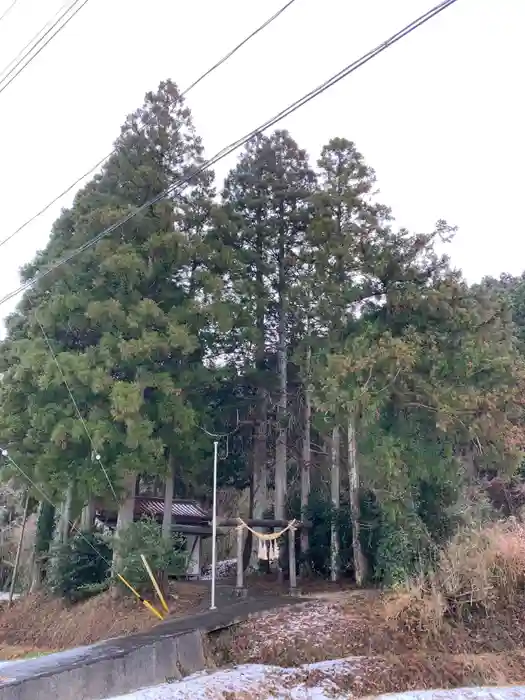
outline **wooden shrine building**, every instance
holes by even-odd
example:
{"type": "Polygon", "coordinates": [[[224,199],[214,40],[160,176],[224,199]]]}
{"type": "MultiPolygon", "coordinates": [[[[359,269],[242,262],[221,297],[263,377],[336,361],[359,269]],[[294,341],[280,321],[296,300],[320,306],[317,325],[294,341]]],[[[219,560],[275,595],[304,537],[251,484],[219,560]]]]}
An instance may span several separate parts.
{"type": "MultiPolygon", "coordinates": [[[[173,499],[172,506],[172,532],[183,537],[188,557],[186,576],[190,579],[199,579],[201,575],[202,561],[202,544],[203,540],[212,536],[211,515],[195,500],[173,499]]],[[[134,522],[144,517],[155,519],[158,523],[162,523],[164,510],[164,498],[157,496],[147,496],[137,495],[134,499],[134,522]]],[[[117,510],[95,504],[95,520],[114,531],[117,520],[117,510]]]]}

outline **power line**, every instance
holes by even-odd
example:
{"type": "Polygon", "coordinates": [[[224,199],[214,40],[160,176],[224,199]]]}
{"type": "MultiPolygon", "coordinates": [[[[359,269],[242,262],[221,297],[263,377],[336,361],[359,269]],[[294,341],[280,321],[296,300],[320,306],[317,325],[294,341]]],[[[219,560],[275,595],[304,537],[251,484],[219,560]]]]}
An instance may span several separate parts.
{"type": "MultiPolygon", "coordinates": [[[[283,14],[297,0],[289,0],[286,4],[260,25],[225,55],[221,58],[210,68],[191,83],[185,90],[181,92],[181,97],[185,96],[211,74],[225,63],[232,57],[252,39],[254,38],[283,14]]],[[[55,204],[74,189],[87,177],[101,166],[109,158],[117,151],[117,147],[100,159],[97,163],[84,173],[40,210],[0,242],[0,248],[8,242],[50,209],[55,204]]],[[[148,125],[147,119],[142,128],[148,125]]]]}
{"type": "Polygon", "coordinates": [[[236,427],[229,432],[221,433],[213,433],[209,431],[202,425],[197,425],[198,428],[208,436],[212,438],[216,442],[222,439],[226,439],[226,447],[224,456],[220,459],[227,459],[229,455],[229,438],[238,432],[241,426],[239,418],[239,412],[237,409],[237,416],[236,427]]]}
{"type": "Polygon", "coordinates": [[[14,7],[17,4],[18,0],[13,0],[6,10],[4,12],[0,17],[0,22],[6,18],[14,7]]]}
{"type": "Polygon", "coordinates": [[[11,67],[19,61],[28,47],[34,48],[32,45],[37,43],[41,39],[40,35],[50,26],[53,21],[60,13],[65,5],[63,5],[47,23],[29,40],[19,52],[0,72],[0,84],[5,78],[6,72],[10,71],[11,67]]]}
{"type": "MultiPolygon", "coordinates": [[[[52,500],[46,493],[17,463],[10,455],[6,448],[0,448],[0,455],[9,461],[28,483],[36,489],[39,493],[54,509],[58,509],[57,505],[52,500]]],[[[105,562],[109,569],[111,569],[111,563],[96,549],[92,543],[76,525],[73,521],[68,520],[68,524],[70,525],[72,530],[76,531],[77,535],[83,539],[96,554],[99,557],[105,562]]]]}
{"type": "MultiPolygon", "coordinates": [[[[28,49],[24,55],[17,60],[15,58],[15,64],[0,81],[0,94],[22,73],[43,50],[69,23],[87,3],[90,0],[74,0],[49,29],[28,49]],[[74,9],[71,15],[60,25],[61,20],[74,9]],[[58,26],[58,28],[45,42],[44,39],[58,26]],[[28,60],[19,68],[20,64],[29,56],[28,60]],[[38,47],[39,47],[33,54],[32,52],[38,47]]],[[[36,36],[43,31],[43,28],[36,36]]]]}
{"type": "Polygon", "coordinates": [[[272,23],[292,5],[294,4],[295,0],[290,0],[270,17],[266,20],[250,34],[210,68],[190,85],[181,95],[185,95],[218,68],[226,62],[245,45],[253,38],[261,32],[272,23]]]}
{"type": "MultiPolygon", "coordinates": [[[[56,21],[35,43],[29,42],[33,44],[25,54],[17,60],[15,58],[15,64],[9,71],[0,81],[4,85],[0,85],[0,94],[24,71],[41,52],[69,23],[87,3],[90,0],[85,0],[80,4],[81,0],[74,0],[70,5],[60,16],[56,21]],[[73,9],[73,13],[60,25],[61,20],[73,9]],[[19,70],[15,72],[22,61],[29,56],[29,58],[26,63],[21,66],[19,70]],[[58,29],[43,43],[44,39],[58,26],[58,29]],[[34,54],[30,55],[39,44],[42,44],[34,54]]],[[[37,37],[48,25],[45,25],[36,36],[37,37]]]]}
{"type": "Polygon", "coordinates": [[[100,455],[97,450],[87,426],[86,422],[80,410],[69,383],[60,364],[57,356],[45,331],[44,327],[39,318],[35,313],[35,318],[40,328],[50,354],[59,371],[64,384],[67,390],[78,417],[82,425],[91,446],[95,461],[99,464],[104,474],[116,503],[118,504],[118,498],[108,473],[104,466],[100,455]]]}
{"type": "MultiPolygon", "coordinates": [[[[46,493],[17,463],[9,454],[8,450],[0,447],[0,455],[9,461],[10,463],[29,484],[57,511],[57,506],[46,493]]],[[[107,565],[108,572],[113,570],[113,564],[103,555],[77,526],[70,518],[66,521],[72,531],[76,532],[77,536],[85,542],[93,551],[96,557],[103,561],[107,565]]],[[[123,576],[116,570],[116,576],[150,612],[154,614],[162,620],[163,617],[150,602],[143,598],[123,576]]]]}
{"type": "Polygon", "coordinates": [[[0,306],[13,298],[23,291],[33,286],[59,267],[67,263],[121,226],[152,205],[174,193],[197,175],[224,158],[248,142],[251,138],[273,126],[284,118],[290,115],[361,67],[443,11],[454,4],[458,0],[445,0],[410,23],[373,49],[341,70],[316,88],[297,100],[279,113],[246,135],[222,149],[218,153],[189,175],[176,181],[158,195],[135,209],[122,219],[107,228],[78,248],[60,259],[52,265],[0,299],[0,306]]]}

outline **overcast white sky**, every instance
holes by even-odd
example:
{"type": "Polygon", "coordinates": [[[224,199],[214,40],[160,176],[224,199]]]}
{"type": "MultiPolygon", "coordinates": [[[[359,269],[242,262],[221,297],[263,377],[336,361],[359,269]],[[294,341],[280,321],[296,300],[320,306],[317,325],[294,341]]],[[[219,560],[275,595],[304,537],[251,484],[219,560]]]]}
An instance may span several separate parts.
{"type": "MultiPolygon", "coordinates": [[[[450,249],[454,263],[463,269],[470,280],[505,271],[519,274],[525,267],[525,239],[519,202],[524,190],[525,139],[524,134],[525,2],[521,0],[459,0],[455,5],[282,123],[314,157],[329,138],[340,135],[353,139],[377,172],[382,200],[391,206],[400,224],[419,230],[429,229],[439,217],[459,226],[459,233],[450,249]]],[[[125,115],[141,104],[144,93],[170,77],[183,88],[283,4],[285,0],[150,0],[146,3],[127,0],[92,0],[0,96],[1,154],[0,185],[0,241],[110,151],[125,115]]],[[[285,14],[187,97],[208,156],[265,120],[435,4],[436,0],[298,0],[285,14]]],[[[0,26],[0,71],[65,1],[65,0],[20,0],[0,26]]],[[[45,244],[51,224],[60,210],[59,204],[0,250],[0,297],[18,286],[18,268],[45,244]]],[[[0,319],[13,308],[13,303],[0,307],[0,319]]],[[[0,15],[12,0],[0,0],[0,15]]],[[[218,170],[222,176],[232,159],[218,170]]],[[[72,194],[60,203],[69,206],[72,194]]]]}

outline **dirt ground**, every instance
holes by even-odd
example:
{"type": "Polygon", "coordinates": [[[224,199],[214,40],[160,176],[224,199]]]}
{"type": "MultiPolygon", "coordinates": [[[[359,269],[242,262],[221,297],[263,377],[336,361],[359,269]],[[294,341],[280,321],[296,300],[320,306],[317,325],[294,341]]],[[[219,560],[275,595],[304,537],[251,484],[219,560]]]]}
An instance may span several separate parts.
{"type": "MultiPolygon", "coordinates": [[[[158,620],[134,598],[130,597],[115,600],[110,593],[104,593],[87,601],[70,605],[47,595],[28,596],[14,603],[10,609],[0,603],[0,660],[21,658],[35,652],[51,652],[88,644],[110,638],[148,630],[157,624],[158,620]]],[[[171,616],[179,617],[191,614],[201,607],[208,592],[207,586],[198,583],[174,582],[170,584],[169,608],[171,616]]],[[[262,578],[250,581],[250,587],[261,592],[283,592],[283,586],[273,579],[262,578]]],[[[307,590],[313,592],[323,588],[320,582],[308,582],[307,590]]],[[[151,598],[159,609],[160,604],[151,598]]]]}
{"type": "MultiPolygon", "coordinates": [[[[114,637],[145,631],[158,624],[158,620],[134,598],[128,596],[115,600],[108,591],[87,601],[71,605],[45,594],[26,597],[14,603],[10,609],[0,603],[0,660],[20,658],[34,652],[51,652],[88,644],[114,637]]],[[[171,617],[179,617],[192,614],[200,608],[209,594],[207,586],[198,583],[171,582],[168,601],[171,617]]],[[[249,587],[262,593],[283,592],[283,585],[272,578],[255,578],[249,582],[249,587]]],[[[307,582],[306,588],[310,594],[326,588],[326,582],[307,582]]],[[[160,610],[160,603],[153,597],[149,598],[160,610]]]]}
{"type": "MultiPolygon", "coordinates": [[[[344,584],[333,585],[312,581],[303,586],[303,592],[309,600],[300,606],[280,609],[213,636],[210,644],[217,666],[245,663],[264,663],[287,667],[295,667],[313,662],[352,657],[351,670],[345,675],[343,689],[356,696],[414,689],[516,684],[525,682],[525,592],[513,606],[499,610],[490,616],[477,615],[460,623],[448,622],[438,635],[431,635],[394,619],[392,614],[397,598],[375,590],[357,591],[344,584]]],[[[0,609],[0,658],[6,660],[78,646],[116,636],[146,630],[157,624],[156,619],[133,598],[116,599],[107,593],[72,607],[47,596],[32,596],[15,603],[11,609],[0,609]]],[[[170,606],[175,617],[191,614],[204,605],[207,588],[197,584],[178,582],[171,589],[170,606]]],[[[282,586],[267,578],[249,580],[249,588],[263,592],[282,592],[282,586]]],[[[323,670],[309,672],[302,682],[314,686],[323,670]]]]}
{"type": "MultiPolygon", "coordinates": [[[[101,640],[148,630],[157,624],[158,620],[135,599],[128,597],[116,600],[107,592],[87,601],[71,605],[45,595],[30,596],[14,603],[10,610],[5,605],[0,610],[0,659],[20,658],[36,651],[56,651],[92,643],[101,640]]],[[[171,616],[178,617],[190,614],[201,605],[207,590],[201,586],[178,582],[171,586],[168,602],[171,616]]],[[[156,607],[161,608],[157,601],[156,607]]]]}
{"type": "MultiPolygon", "coordinates": [[[[359,672],[347,674],[344,689],[356,696],[428,688],[449,688],[462,686],[516,684],[525,680],[525,593],[514,607],[499,611],[491,617],[477,616],[460,623],[448,623],[437,637],[409,628],[388,618],[394,596],[383,596],[379,591],[355,591],[335,587],[325,592],[311,591],[312,602],[305,607],[284,609],[268,613],[261,619],[249,621],[228,632],[219,633],[212,642],[217,665],[248,663],[265,663],[287,667],[334,659],[357,657],[359,672]]],[[[306,681],[315,685],[316,679],[313,673],[306,681]]]]}

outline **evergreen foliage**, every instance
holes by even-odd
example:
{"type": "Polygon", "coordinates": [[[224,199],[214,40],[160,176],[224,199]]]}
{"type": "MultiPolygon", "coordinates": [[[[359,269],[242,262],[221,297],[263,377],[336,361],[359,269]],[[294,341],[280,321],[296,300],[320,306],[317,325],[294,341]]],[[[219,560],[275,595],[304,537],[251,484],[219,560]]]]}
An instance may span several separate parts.
{"type": "Polygon", "coordinates": [[[120,566],[114,573],[122,575],[136,590],[152,589],[152,585],[148,574],[142,562],[141,555],[145,556],[158,581],[160,574],[168,573],[172,576],[180,576],[185,572],[186,554],[182,549],[181,542],[167,542],[162,536],[161,527],[152,519],[144,518],[129,525],[120,533],[119,538],[115,540],[114,547],[118,550],[120,566]]]}
{"type": "MultiPolygon", "coordinates": [[[[193,174],[189,185],[152,205],[28,290],[7,323],[7,336],[0,344],[0,441],[26,473],[56,504],[72,492],[71,518],[76,518],[83,504],[96,497],[108,508],[118,508],[92,448],[99,453],[119,498],[130,475],[147,474],[161,479],[174,470],[175,496],[207,499],[211,496],[212,442],[206,432],[233,432],[219,475],[221,487],[250,488],[254,518],[272,510],[280,518],[296,509],[305,457],[317,501],[309,554],[313,570],[326,572],[330,520],[338,518],[341,562],[351,573],[351,483],[344,437],[341,454],[341,504],[333,505],[327,492],[329,443],[333,428],[353,430],[359,474],[361,542],[374,578],[392,583],[430,559],[435,546],[447,540],[483,499],[475,495],[484,479],[496,476],[506,479],[517,473],[525,446],[524,281],[507,276],[470,286],[436,246],[454,235],[454,229],[442,220],[427,234],[397,228],[393,213],[377,199],[375,174],[351,140],[333,137],[322,149],[316,164],[285,129],[255,136],[243,150],[216,198],[213,172],[200,170],[205,155],[189,110],[174,83],[166,80],[125,120],[113,154],[53,225],[48,244],[21,273],[25,281],[162,191],[177,178],[193,174]],[[78,417],[60,372],[40,331],[41,322],[73,393],[93,444],[78,417]]],[[[132,555],[132,547],[146,546],[156,568],[179,567],[150,522],[129,527],[118,543],[131,581],[142,583],[132,555]]],[[[41,504],[36,551],[43,555],[49,548],[54,510],[41,504]]],[[[65,594],[83,584],[65,569],[53,585],[65,594]]],[[[74,537],[68,545],[71,559],[85,556],[74,537]]],[[[1,478],[14,476],[5,463],[1,478]]]]}
{"type": "Polygon", "coordinates": [[[60,544],[53,549],[46,583],[51,592],[73,603],[85,599],[102,591],[108,586],[111,566],[112,550],[104,538],[96,533],[84,533],[83,536],[75,535],[64,544],[60,544]]]}

